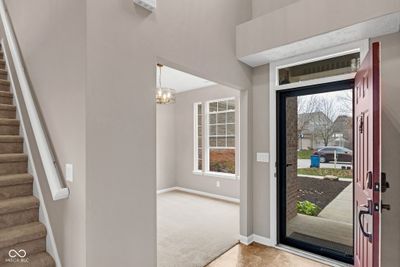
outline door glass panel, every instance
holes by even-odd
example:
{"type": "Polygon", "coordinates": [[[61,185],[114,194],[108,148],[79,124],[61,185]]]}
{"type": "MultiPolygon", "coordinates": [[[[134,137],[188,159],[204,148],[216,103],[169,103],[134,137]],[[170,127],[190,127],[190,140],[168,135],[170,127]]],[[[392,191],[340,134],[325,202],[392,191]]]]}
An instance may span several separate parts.
{"type": "Polygon", "coordinates": [[[337,91],[310,95],[288,96],[284,98],[285,116],[280,118],[284,120],[285,135],[280,137],[285,148],[284,158],[285,164],[284,170],[285,188],[285,238],[301,247],[311,247],[352,258],[353,252],[353,121],[352,90],[337,91]]]}

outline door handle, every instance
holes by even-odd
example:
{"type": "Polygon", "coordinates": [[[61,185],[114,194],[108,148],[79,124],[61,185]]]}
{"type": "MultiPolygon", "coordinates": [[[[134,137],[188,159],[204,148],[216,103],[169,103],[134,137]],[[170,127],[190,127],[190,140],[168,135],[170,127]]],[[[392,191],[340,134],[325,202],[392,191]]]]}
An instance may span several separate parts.
{"type": "Polygon", "coordinates": [[[365,231],[364,226],[362,220],[365,215],[372,215],[373,210],[372,209],[372,200],[368,200],[368,203],[363,205],[360,205],[359,214],[358,213],[359,226],[363,235],[368,238],[369,242],[373,242],[372,241],[373,234],[365,231]],[[367,208],[367,210],[364,209],[364,210],[360,208],[367,208]]]}
{"type": "Polygon", "coordinates": [[[287,162],[286,167],[289,167],[293,165],[292,163],[288,163],[287,162]]]}

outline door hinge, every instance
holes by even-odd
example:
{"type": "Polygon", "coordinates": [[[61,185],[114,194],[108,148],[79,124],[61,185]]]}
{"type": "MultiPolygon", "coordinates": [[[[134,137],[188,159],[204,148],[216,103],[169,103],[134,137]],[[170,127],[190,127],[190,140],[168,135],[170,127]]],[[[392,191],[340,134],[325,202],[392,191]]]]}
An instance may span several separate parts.
{"type": "Polygon", "coordinates": [[[374,211],[379,212],[380,208],[379,203],[374,203],[374,211]]]}
{"type": "Polygon", "coordinates": [[[380,190],[380,186],[379,182],[375,182],[377,183],[374,183],[374,191],[379,192],[380,190]]]}

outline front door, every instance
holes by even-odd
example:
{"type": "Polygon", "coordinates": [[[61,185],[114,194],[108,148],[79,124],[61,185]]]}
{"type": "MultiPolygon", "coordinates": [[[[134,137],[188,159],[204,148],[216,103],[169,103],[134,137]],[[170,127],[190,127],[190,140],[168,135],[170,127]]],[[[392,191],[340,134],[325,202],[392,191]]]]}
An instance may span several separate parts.
{"type": "Polygon", "coordinates": [[[354,115],[355,121],[354,125],[355,145],[355,185],[354,189],[356,218],[355,239],[355,246],[354,265],[357,267],[376,267],[380,266],[380,223],[381,201],[381,119],[380,92],[380,43],[373,43],[372,48],[367,55],[355,77],[354,104],[354,115]]]}

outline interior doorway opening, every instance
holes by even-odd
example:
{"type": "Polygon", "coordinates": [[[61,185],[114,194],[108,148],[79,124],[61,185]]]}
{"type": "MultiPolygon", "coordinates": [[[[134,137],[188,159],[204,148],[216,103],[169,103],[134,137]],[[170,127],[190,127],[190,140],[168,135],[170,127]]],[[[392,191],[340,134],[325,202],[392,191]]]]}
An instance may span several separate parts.
{"type": "Polygon", "coordinates": [[[278,117],[278,144],[277,148],[278,164],[278,242],[283,244],[348,263],[353,263],[354,248],[353,233],[354,226],[353,203],[353,97],[354,79],[309,86],[287,90],[277,91],[278,117]]]}
{"type": "Polygon", "coordinates": [[[240,128],[239,120],[240,112],[240,91],[179,70],[169,66],[158,64],[156,68],[157,74],[157,87],[155,91],[156,105],[157,191],[157,263],[158,267],[169,266],[204,266],[238,243],[240,223],[240,128]]]}

